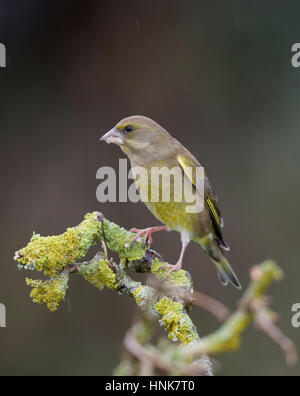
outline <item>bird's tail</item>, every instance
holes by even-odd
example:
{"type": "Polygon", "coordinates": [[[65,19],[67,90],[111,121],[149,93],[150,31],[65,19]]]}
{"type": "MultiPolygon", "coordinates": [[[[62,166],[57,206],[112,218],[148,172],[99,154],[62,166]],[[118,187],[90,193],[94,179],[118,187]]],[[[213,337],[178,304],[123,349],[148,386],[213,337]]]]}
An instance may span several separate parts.
{"type": "Polygon", "coordinates": [[[241,290],[242,288],[238,278],[231,266],[224,255],[222,253],[222,255],[219,260],[219,261],[216,260],[212,257],[210,257],[216,268],[221,282],[224,286],[226,286],[230,283],[231,284],[238,289],[241,290]]]}
{"type": "Polygon", "coordinates": [[[224,254],[222,249],[219,245],[217,241],[211,241],[208,244],[208,240],[202,240],[196,240],[196,242],[200,243],[201,247],[209,254],[211,260],[214,264],[217,270],[218,275],[222,284],[226,287],[229,283],[241,291],[242,288],[238,278],[224,254]]]}

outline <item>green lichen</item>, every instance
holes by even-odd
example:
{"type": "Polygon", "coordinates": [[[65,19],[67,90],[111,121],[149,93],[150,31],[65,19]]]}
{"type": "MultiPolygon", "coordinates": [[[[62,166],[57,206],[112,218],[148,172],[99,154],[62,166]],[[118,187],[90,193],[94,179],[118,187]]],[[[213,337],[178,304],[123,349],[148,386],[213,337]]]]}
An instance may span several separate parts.
{"type": "Polygon", "coordinates": [[[201,347],[204,353],[215,354],[220,353],[224,351],[231,351],[239,348],[241,342],[240,337],[242,333],[245,329],[250,323],[253,319],[253,315],[240,311],[242,312],[237,311],[221,328],[214,333],[201,339],[201,347]]]}
{"type": "Polygon", "coordinates": [[[87,266],[83,265],[80,267],[79,272],[88,282],[102,291],[106,285],[110,289],[116,289],[118,285],[117,286],[116,280],[116,276],[112,269],[111,269],[109,265],[109,261],[103,259],[103,260],[96,261],[87,266]]]}
{"type": "MultiPolygon", "coordinates": [[[[191,282],[188,277],[186,271],[182,270],[178,270],[180,271],[175,271],[170,274],[168,278],[168,284],[172,286],[192,288],[191,282]]],[[[153,275],[155,275],[158,279],[162,281],[165,279],[169,269],[165,269],[161,268],[164,264],[165,263],[161,263],[158,259],[155,259],[152,263],[151,267],[151,271],[153,275]]]]}
{"type": "Polygon", "coordinates": [[[198,335],[195,327],[189,317],[184,310],[182,303],[172,301],[172,300],[166,297],[164,297],[158,301],[155,306],[158,314],[161,315],[161,323],[169,334],[168,337],[173,341],[178,341],[184,345],[192,343],[198,341],[198,335]]]}
{"type": "Polygon", "coordinates": [[[33,234],[30,243],[24,248],[17,252],[15,258],[20,269],[27,269],[36,270],[42,272],[47,276],[52,277],[60,273],[67,264],[72,264],[84,257],[91,246],[92,246],[99,240],[101,231],[101,224],[98,220],[98,212],[86,214],[83,222],[75,228],[69,228],[63,235],[55,236],[43,237],[37,234],[33,234]]]}
{"type": "Polygon", "coordinates": [[[264,293],[266,289],[272,282],[276,281],[280,281],[284,278],[284,274],[282,270],[277,263],[272,260],[267,260],[258,266],[254,268],[253,272],[257,273],[254,275],[256,279],[253,280],[243,298],[242,303],[250,298],[255,298],[260,297],[264,293]]]}
{"type": "Polygon", "coordinates": [[[56,311],[58,307],[60,302],[65,299],[66,292],[68,287],[68,282],[69,278],[68,275],[63,273],[61,275],[49,280],[43,282],[42,280],[34,280],[26,278],[27,285],[33,288],[30,295],[34,303],[42,304],[46,305],[51,312],[56,311]]]}
{"type": "Polygon", "coordinates": [[[121,260],[125,259],[131,261],[138,260],[142,258],[145,254],[146,250],[146,246],[142,243],[138,241],[132,245],[132,241],[135,234],[132,233],[114,223],[104,219],[103,222],[103,232],[105,239],[105,241],[109,249],[119,254],[121,260]]]}

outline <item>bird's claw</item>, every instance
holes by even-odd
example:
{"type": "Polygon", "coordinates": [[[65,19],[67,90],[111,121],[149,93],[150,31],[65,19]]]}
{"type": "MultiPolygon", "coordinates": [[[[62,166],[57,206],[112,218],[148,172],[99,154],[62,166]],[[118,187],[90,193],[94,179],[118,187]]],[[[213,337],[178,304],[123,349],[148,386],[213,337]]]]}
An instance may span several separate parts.
{"type": "Polygon", "coordinates": [[[153,242],[152,233],[151,229],[147,228],[148,229],[140,229],[134,228],[130,230],[130,232],[135,233],[136,233],[136,235],[133,239],[131,243],[131,248],[137,240],[142,236],[144,235],[144,244],[148,246],[148,248],[150,248],[153,242]]]}
{"type": "Polygon", "coordinates": [[[165,280],[169,279],[168,278],[173,272],[181,270],[182,266],[182,263],[180,262],[179,261],[176,265],[166,264],[161,267],[161,269],[169,269],[169,270],[166,275],[164,279],[165,280]]]}

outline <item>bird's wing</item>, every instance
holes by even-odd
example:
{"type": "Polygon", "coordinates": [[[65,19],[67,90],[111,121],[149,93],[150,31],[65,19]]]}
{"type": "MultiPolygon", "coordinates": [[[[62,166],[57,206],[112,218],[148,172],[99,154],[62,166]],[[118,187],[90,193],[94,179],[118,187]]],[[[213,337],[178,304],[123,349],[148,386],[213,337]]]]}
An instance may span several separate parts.
{"type": "MultiPolygon", "coordinates": [[[[204,186],[204,198],[205,204],[210,214],[215,234],[220,245],[220,246],[226,250],[229,250],[229,246],[227,244],[224,240],[222,236],[221,228],[223,227],[223,221],[222,216],[217,204],[217,198],[211,186],[207,177],[205,175],[204,186]]],[[[200,166],[196,159],[182,154],[178,154],[177,159],[184,173],[188,178],[195,188],[197,184],[195,179],[196,177],[196,173],[194,170],[195,168],[200,166]]]]}

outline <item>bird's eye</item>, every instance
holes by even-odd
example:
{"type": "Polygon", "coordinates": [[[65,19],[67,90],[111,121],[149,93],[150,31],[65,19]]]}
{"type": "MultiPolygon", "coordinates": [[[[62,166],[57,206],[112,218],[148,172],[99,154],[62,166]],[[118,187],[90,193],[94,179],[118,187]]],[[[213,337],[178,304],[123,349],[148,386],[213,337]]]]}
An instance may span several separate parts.
{"type": "Polygon", "coordinates": [[[133,129],[133,127],[132,126],[128,126],[124,128],[124,132],[127,133],[131,132],[133,129]]]}

